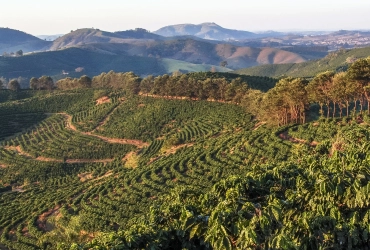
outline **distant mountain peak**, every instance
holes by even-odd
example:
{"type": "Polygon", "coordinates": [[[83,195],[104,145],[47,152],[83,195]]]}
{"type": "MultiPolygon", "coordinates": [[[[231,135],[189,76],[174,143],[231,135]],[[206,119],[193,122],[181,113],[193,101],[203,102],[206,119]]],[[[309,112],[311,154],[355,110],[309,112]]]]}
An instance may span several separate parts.
{"type": "Polygon", "coordinates": [[[213,22],[206,22],[197,25],[195,24],[180,24],[167,26],[160,29],[154,32],[154,33],[159,35],[168,37],[175,36],[187,36],[185,35],[195,36],[203,39],[216,40],[238,40],[251,38],[255,36],[255,34],[251,32],[245,31],[228,29],[224,28],[217,24],[213,22]]]}
{"type": "Polygon", "coordinates": [[[14,52],[20,50],[24,52],[29,52],[42,50],[46,48],[49,44],[51,43],[40,39],[34,36],[18,30],[7,28],[0,28],[0,54],[14,52]]]}
{"type": "Polygon", "coordinates": [[[206,22],[199,24],[201,25],[205,25],[214,26],[221,27],[221,26],[213,22],[206,22]]]}

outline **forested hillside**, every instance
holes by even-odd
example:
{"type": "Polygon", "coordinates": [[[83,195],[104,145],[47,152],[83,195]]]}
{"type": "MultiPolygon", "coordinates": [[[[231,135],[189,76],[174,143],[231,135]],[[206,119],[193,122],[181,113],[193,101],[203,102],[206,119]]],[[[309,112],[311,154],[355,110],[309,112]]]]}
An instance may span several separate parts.
{"type": "Polygon", "coordinates": [[[34,78],[30,83],[35,90],[0,90],[0,249],[325,249],[366,249],[370,247],[370,187],[369,152],[370,126],[368,90],[370,81],[370,59],[357,60],[343,73],[327,72],[317,75],[310,81],[300,78],[285,78],[278,80],[266,77],[242,76],[229,73],[195,73],[140,77],[132,72],[121,73],[112,71],[91,77],[67,78],[54,83],[47,77],[34,78]]]}

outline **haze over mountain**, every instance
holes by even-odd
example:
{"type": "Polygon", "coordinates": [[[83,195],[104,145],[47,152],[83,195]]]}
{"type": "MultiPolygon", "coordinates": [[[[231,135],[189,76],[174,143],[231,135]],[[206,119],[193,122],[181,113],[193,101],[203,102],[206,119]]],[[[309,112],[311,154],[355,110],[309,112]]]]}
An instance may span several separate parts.
{"type": "Polygon", "coordinates": [[[35,36],[43,40],[48,41],[53,41],[60,37],[64,35],[65,34],[57,34],[53,35],[39,35],[35,36]]]}
{"type": "Polygon", "coordinates": [[[229,29],[224,28],[214,23],[203,23],[198,25],[190,24],[184,24],[172,25],[164,27],[154,32],[156,34],[168,37],[175,36],[192,35],[200,38],[214,40],[234,40],[245,39],[249,38],[256,37],[256,34],[246,31],[235,30],[229,29]]]}
{"type": "Polygon", "coordinates": [[[51,50],[62,49],[60,48],[70,47],[87,44],[92,43],[123,43],[128,42],[124,38],[120,36],[120,34],[113,33],[99,30],[100,29],[78,29],[67,34],[55,40],[50,48],[51,50]]]}
{"type": "Polygon", "coordinates": [[[263,48],[241,47],[223,43],[211,43],[206,40],[196,40],[189,38],[169,38],[165,39],[158,35],[152,34],[148,32],[136,32],[130,31],[113,33],[92,29],[80,29],[55,40],[51,48],[53,50],[69,47],[79,47],[97,52],[108,54],[126,54],[132,56],[137,56],[174,59],[197,64],[203,64],[219,65],[221,61],[226,61],[229,68],[235,69],[263,64],[276,63],[294,63],[306,61],[303,57],[295,53],[273,48],[263,48]],[[135,37],[144,37],[144,39],[135,39],[135,37]]]}
{"type": "Polygon", "coordinates": [[[24,52],[29,52],[47,49],[51,42],[45,41],[24,32],[7,28],[0,28],[0,54],[14,52],[21,50],[24,52]]]}
{"type": "MultiPolygon", "coordinates": [[[[62,77],[61,72],[69,72],[71,75],[76,67],[84,67],[86,73],[93,75],[103,71],[116,70],[131,70],[140,75],[169,73],[179,70],[183,72],[206,71],[212,68],[221,71],[235,70],[269,64],[285,64],[280,67],[274,65],[270,67],[265,66],[260,69],[270,71],[270,68],[281,68],[290,65],[324,57],[329,48],[335,48],[343,43],[349,46],[362,43],[366,45],[369,33],[354,31],[340,31],[320,36],[307,36],[269,31],[256,34],[250,32],[225,29],[214,23],[205,23],[200,25],[175,25],[162,28],[163,35],[152,33],[144,29],[139,28],[131,30],[112,32],[89,28],[78,29],[60,37],[52,42],[43,40],[20,31],[8,29],[0,29],[0,47],[5,52],[15,52],[21,48],[24,52],[36,51],[63,50],[76,47],[80,50],[70,50],[63,54],[58,54],[46,52],[39,56],[35,55],[32,59],[22,58],[11,58],[3,62],[9,67],[17,65],[17,70],[2,70],[0,76],[13,77],[21,76],[26,77],[43,74],[49,74],[53,76],[62,77]],[[32,64],[38,64],[50,68],[42,73],[43,67],[33,70],[32,64]],[[116,67],[115,65],[120,63],[129,64],[124,67],[116,67]],[[227,63],[226,67],[218,67],[222,62],[227,63]],[[261,35],[272,35],[261,39],[261,35]],[[48,66],[44,65],[45,60],[49,62],[48,66]],[[78,58],[89,58],[82,61],[78,58]],[[241,40],[227,40],[237,38],[241,40]],[[43,60],[42,64],[36,60],[43,60]],[[74,61],[80,62],[75,65],[74,61]]],[[[269,75],[268,73],[258,70],[258,75],[269,75]]]]}
{"type": "Polygon", "coordinates": [[[325,57],[321,59],[309,61],[301,63],[293,64],[263,65],[242,69],[236,70],[235,73],[247,75],[275,77],[289,76],[294,77],[304,77],[311,78],[321,72],[329,71],[333,71],[338,72],[344,71],[354,62],[360,58],[365,58],[370,56],[370,47],[363,48],[354,49],[346,50],[340,50],[329,54],[325,57]]]}

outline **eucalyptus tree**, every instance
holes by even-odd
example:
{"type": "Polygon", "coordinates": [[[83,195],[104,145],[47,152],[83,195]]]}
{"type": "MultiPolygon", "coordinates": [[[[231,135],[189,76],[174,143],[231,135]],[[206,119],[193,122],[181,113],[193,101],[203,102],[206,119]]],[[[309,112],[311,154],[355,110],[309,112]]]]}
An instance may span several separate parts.
{"type": "Polygon", "coordinates": [[[78,84],[80,88],[90,88],[92,85],[92,79],[86,75],[84,75],[80,77],[78,81],[78,84]]]}
{"type": "Polygon", "coordinates": [[[356,95],[358,92],[358,85],[357,83],[353,81],[349,81],[346,73],[342,72],[336,74],[333,78],[333,84],[330,93],[331,98],[333,102],[334,107],[333,116],[335,115],[335,106],[337,103],[339,107],[340,117],[342,117],[343,110],[341,109],[346,108],[346,115],[349,116],[349,111],[350,103],[355,100],[356,95]]]}
{"type": "Polygon", "coordinates": [[[39,89],[39,83],[38,78],[34,77],[33,76],[30,80],[30,88],[33,90],[39,89]]]}
{"type": "Polygon", "coordinates": [[[289,78],[284,78],[279,81],[274,88],[269,90],[266,94],[264,100],[265,108],[270,111],[266,113],[269,116],[276,116],[278,121],[279,125],[285,125],[291,122],[300,123],[305,123],[305,113],[308,103],[307,93],[305,87],[306,83],[304,79],[299,78],[295,78],[287,77],[289,78]]]}
{"type": "Polygon", "coordinates": [[[14,79],[12,80],[8,83],[8,89],[12,90],[13,91],[19,91],[21,88],[19,83],[18,80],[14,79]]]}
{"type": "Polygon", "coordinates": [[[153,88],[154,83],[154,79],[153,75],[150,75],[146,77],[141,80],[140,85],[140,91],[144,94],[148,95],[151,91],[153,88]]]}
{"type": "Polygon", "coordinates": [[[49,76],[43,76],[38,79],[38,89],[49,90],[50,90],[54,88],[54,83],[53,79],[49,76]]]}
{"type": "Polygon", "coordinates": [[[323,106],[325,105],[327,109],[327,113],[326,115],[328,119],[330,115],[330,101],[331,103],[330,95],[330,91],[335,73],[331,71],[326,71],[328,72],[321,73],[315,76],[309,83],[306,88],[308,94],[308,98],[311,103],[318,103],[320,106],[320,112],[323,116],[324,115],[323,106]]]}
{"type": "Polygon", "coordinates": [[[364,102],[365,97],[366,98],[368,102],[369,98],[365,95],[369,96],[367,88],[370,84],[370,57],[369,57],[365,59],[360,59],[358,60],[350,66],[347,72],[347,73],[349,80],[356,82],[360,86],[358,96],[361,108],[361,112],[362,111],[364,102]]]}

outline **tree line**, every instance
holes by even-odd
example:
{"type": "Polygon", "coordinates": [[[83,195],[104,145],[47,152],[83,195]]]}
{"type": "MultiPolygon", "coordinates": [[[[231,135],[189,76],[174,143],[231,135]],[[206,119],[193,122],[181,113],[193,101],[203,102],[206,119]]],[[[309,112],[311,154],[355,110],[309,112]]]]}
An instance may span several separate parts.
{"type": "MultiPolygon", "coordinates": [[[[292,123],[305,123],[309,112],[319,109],[320,115],[326,117],[349,116],[352,109],[354,113],[361,112],[366,109],[370,112],[370,58],[356,60],[346,72],[335,72],[329,71],[318,74],[310,80],[299,78],[287,77],[279,80],[275,86],[266,92],[250,88],[248,83],[240,77],[226,78],[221,75],[202,77],[197,77],[197,74],[169,75],[154,76],[150,75],[144,78],[140,78],[132,72],[118,73],[111,71],[91,78],[85,75],[79,78],[65,78],[54,83],[51,77],[44,76],[30,79],[30,88],[36,90],[57,88],[63,90],[81,88],[99,88],[122,89],[129,94],[136,94],[160,96],[170,98],[184,98],[196,100],[207,100],[234,103],[245,107],[247,111],[251,113],[261,120],[277,125],[284,125],[292,123]]],[[[8,88],[18,89],[15,80],[10,82],[8,88]]]]}
{"type": "Polygon", "coordinates": [[[260,112],[257,110],[251,110],[256,114],[260,116],[263,120],[274,121],[279,125],[285,125],[291,123],[304,123],[308,113],[313,111],[314,108],[318,106],[320,115],[326,117],[339,117],[351,115],[351,109],[354,115],[358,112],[362,114],[365,109],[370,113],[370,58],[358,60],[352,64],[346,72],[337,72],[329,71],[318,74],[309,81],[302,78],[285,78],[280,80],[275,87],[271,89],[264,94],[260,94],[260,98],[255,100],[257,107],[261,107],[260,112]]]}
{"type": "Polygon", "coordinates": [[[279,80],[277,84],[266,92],[250,88],[248,83],[239,78],[229,79],[222,77],[198,79],[195,75],[188,74],[177,76],[164,75],[155,77],[149,76],[142,79],[132,73],[104,73],[92,79],[92,87],[122,88],[133,94],[152,95],[175,98],[179,97],[200,100],[212,100],[243,105],[247,111],[253,114],[259,119],[277,125],[286,125],[292,123],[305,123],[309,113],[318,109],[321,116],[328,117],[337,117],[348,116],[353,113],[366,111],[370,112],[370,58],[356,60],[345,72],[337,72],[329,71],[321,73],[310,79],[287,77],[279,80]]]}

